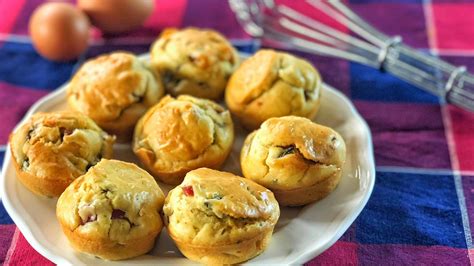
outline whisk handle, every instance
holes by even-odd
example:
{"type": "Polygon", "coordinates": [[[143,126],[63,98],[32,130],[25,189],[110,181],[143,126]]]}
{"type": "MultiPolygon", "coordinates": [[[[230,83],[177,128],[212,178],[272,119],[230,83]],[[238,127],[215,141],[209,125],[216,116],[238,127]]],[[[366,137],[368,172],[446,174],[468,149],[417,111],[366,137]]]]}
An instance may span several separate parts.
{"type": "Polygon", "coordinates": [[[456,67],[438,58],[425,54],[423,54],[407,46],[399,43],[390,46],[385,55],[382,62],[380,62],[380,68],[410,83],[441,97],[447,101],[461,106],[474,111],[474,77],[466,71],[465,67],[456,67]]]}

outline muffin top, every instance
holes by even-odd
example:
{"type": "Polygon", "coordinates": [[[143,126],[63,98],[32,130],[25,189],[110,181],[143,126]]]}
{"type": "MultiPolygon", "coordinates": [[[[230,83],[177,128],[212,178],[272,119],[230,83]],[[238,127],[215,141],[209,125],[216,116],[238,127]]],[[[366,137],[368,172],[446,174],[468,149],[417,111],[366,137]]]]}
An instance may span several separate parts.
{"type": "Polygon", "coordinates": [[[270,189],[294,189],[315,184],[333,174],[340,171],[345,160],[346,150],[344,141],[338,133],[330,128],[314,123],[309,119],[293,116],[287,116],[278,118],[272,118],[263,123],[259,129],[251,133],[247,138],[241,152],[241,162],[245,178],[249,178],[270,189]]]}
{"type": "Polygon", "coordinates": [[[100,56],[86,62],[73,77],[67,87],[68,103],[71,108],[86,114],[100,125],[108,122],[112,122],[132,116],[134,117],[133,125],[146,110],[150,106],[158,102],[161,97],[164,93],[164,89],[158,76],[154,76],[152,72],[135,55],[124,52],[116,52],[109,54],[100,56]]]}
{"type": "Polygon", "coordinates": [[[96,164],[103,157],[111,157],[113,152],[112,147],[115,139],[103,131],[89,118],[81,113],[73,112],[56,112],[54,113],[39,113],[35,114],[16,130],[10,137],[11,148],[14,159],[20,170],[40,178],[54,180],[58,182],[70,183],[72,180],[85,173],[89,167],[96,164]]]}
{"type": "Polygon", "coordinates": [[[159,213],[164,201],[164,195],[154,178],[145,171],[133,164],[115,160],[103,160],[93,167],[84,175],[74,181],[59,198],[57,205],[56,214],[62,226],[86,239],[108,239],[119,243],[127,240],[139,238],[161,229],[162,223],[159,213]]]}
{"type": "Polygon", "coordinates": [[[180,30],[171,28],[165,30],[153,45],[151,52],[151,62],[153,67],[161,73],[166,89],[173,95],[187,94],[204,98],[217,99],[222,95],[228,79],[236,67],[239,63],[239,58],[237,52],[224,36],[212,30],[203,30],[195,28],[188,28],[180,30]]]}
{"type": "MultiPolygon", "coordinates": [[[[175,99],[170,96],[164,97],[158,104],[153,107],[141,118],[136,126],[133,145],[134,152],[159,175],[184,171],[182,176],[188,171],[213,162],[218,158],[227,156],[234,139],[233,125],[229,111],[211,101],[183,95],[175,99]]],[[[173,183],[177,184],[182,181],[182,177],[173,183]]]]}
{"type": "Polygon", "coordinates": [[[242,122],[249,128],[256,128],[268,118],[289,115],[295,115],[309,117],[315,113],[319,104],[322,83],[319,73],[311,64],[304,60],[286,53],[278,52],[271,50],[260,50],[256,54],[244,61],[232,76],[227,87],[226,94],[226,101],[230,110],[243,120],[242,122]]]}
{"type": "Polygon", "coordinates": [[[274,226],[279,218],[279,206],[271,191],[247,179],[242,178],[229,173],[203,168],[191,171],[187,174],[182,184],[170,191],[165,201],[164,212],[165,221],[168,225],[169,232],[176,241],[188,241],[195,245],[203,244],[208,245],[228,244],[253,238],[274,226]]]}

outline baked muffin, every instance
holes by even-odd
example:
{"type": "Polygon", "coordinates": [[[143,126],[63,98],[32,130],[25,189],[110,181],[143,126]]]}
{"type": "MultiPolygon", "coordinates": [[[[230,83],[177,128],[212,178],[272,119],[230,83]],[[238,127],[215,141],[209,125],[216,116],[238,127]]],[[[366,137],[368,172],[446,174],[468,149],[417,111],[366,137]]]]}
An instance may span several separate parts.
{"type": "Polygon", "coordinates": [[[133,128],[140,117],[145,113],[148,108],[157,103],[164,94],[164,88],[159,76],[154,75],[150,69],[134,55],[126,52],[116,52],[109,54],[100,56],[85,63],[73,77],[67,87],[67,94],[68,104],[71,109],[82,112],[94,120],[98,125],[111,134],[115,134],[119,142],[125,142],[130,141],[133,133],[133,128]]]}
{"type": "Polygon", "coordinates": [[[38,113],[34,115],[10,135],[10,148],[18,179],[31,191],[37,194],[55,198],[60,195],[73,180],[82,175],[102,158],[111,158],[113,154],[113,148],[114,138],[103,131],[89,118],[81,113],[73,112],[58,112],[54,113],[38,113]]]}
{"type": "Polygon", "coordinates": [[[244,61],[231,77],[227,86],[225,98],[227,105],[232,113],[237,116],[244,126],[249,129],[257,129],[267,118],[291,115],[313,118],[319,109],[322,83],[319,73],[311,64],[304,60],[288,54],[269,50],[260,50],[256,54],[244,61]]]}
{"type": "Polygon", "coordinates": [[[272,118],[263,123],[260,129],[253,132],[246,138],[241,153],[241,167],[244,176],[273,191],[281,206],[293,206],[304,205],[322,199],[335,189],[341,178],[341,170],[345,160],[346,150],[344,141],[338,133],[330,128],[314,123],[308,119],[294,116],[286,116],[288,117],[272,118]]]}
{"type": "Polygon", "coordinates": [[[187,174],[182,184],[169,192],[163,210],[165,223],[169,234],[179,249],[187,258],[205,264],[235,264],[251,259],[264,251],[270,242],[272,233],[280,214],[279,206],[271,191],[247,179],[242,178],[229,173],[203,168],[191,171],[187,174]]]}
{"type": "Polygon", "coordinates": [[[174,96],[185,94],[203,98],[213,99],[215,100],[221,97],[227,84],[228,79],[239,63],[239,57],[236,51],[226,38],[220,34],[212,30],[192,28],[188,28],[181,30],[171,28],[163,31],[157,41],[152,45],[151,54],[151,64],[161,75],[167,91],[174,96]]]}
{"type": "Polygon", "coordinates": [[[219,168],[224,162],[231,150],[234,138],[233,124],[230,113],[219,105],[209,100],[201,99],[183,95],[176,98],[167,95],[156,105],[149,110],[139,121],[136,125],[132,148],[134,152],[146,168],[156,177],[165,183],[175,185],[181,183],[185,174],[191,170],[202,167],[219,168]]]}
{"type": "Polygon", "coordinates": [[[133,164],[115,160],[107,160],[103,159],[82,176],[77,179],[66,189],[57,202],[56,215],[63,231],[71,244],[76,250],[108,260],[117,260],[130,258],[144,254],[152,248],[156,238],[161,231],[163,224],[159,213],[163,205],[164,199],[164,194],[152,176],[145,171],[133,164]]]}

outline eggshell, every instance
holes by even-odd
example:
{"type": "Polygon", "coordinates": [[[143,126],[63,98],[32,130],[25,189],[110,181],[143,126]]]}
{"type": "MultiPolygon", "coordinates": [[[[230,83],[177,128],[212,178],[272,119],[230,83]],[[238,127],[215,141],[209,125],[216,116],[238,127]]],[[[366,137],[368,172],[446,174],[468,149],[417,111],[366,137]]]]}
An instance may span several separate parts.
{"type": "Polygon", "coordinates": [[[88,46],[90,23],[86,15],[76,7],[71,4],[59,2],[49,2],[38,7],[34,12],[29,22],[29,29],[33,44],[37,51],[45,58],[56,61],[66,61],[76,58],[84,52],[88,46]]]}
{"type": "Polygon", "coordinates": [[[88,15],[91,20],[92,24],[96,26],[104,32],[109,33],[117,33],[129,31],[143,24],[143,22],[152,14],[154,7],[154,0],[78,0],[77,3],[78,7],[84,11],[88,15]]]}

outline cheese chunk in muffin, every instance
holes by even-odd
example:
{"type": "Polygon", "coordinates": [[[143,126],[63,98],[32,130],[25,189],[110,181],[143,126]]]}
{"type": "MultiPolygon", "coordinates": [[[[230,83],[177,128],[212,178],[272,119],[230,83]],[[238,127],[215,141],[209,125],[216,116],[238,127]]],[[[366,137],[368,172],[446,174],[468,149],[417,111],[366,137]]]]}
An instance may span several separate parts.
{"type": "Polygon", "coordinates": [[[242,262],[257,256],[265,250],[269,243],[280,213],[278,204],[274,197],[272,192],[250,180],[239,177],[229,173],[203,168],[191,171],[187,174],[183,182],[169,193],[165,201],[165,205],[163,209],[165,222],[170,235],[182,253],[191,260],[206,264],[233,264],[242,262]]]}
{"type": "Polygon", "coordinates": [[[147,252],[153,247],[155,239],[161,231],[163,224],[159,213],[163,205],[164,199],[164,194],[152,176],[145,171],[133,164],[120,161],[104,159],[82,176],[74,181],[59,198],[56,211],[57,217],[62,228],[70,243],[76,250],[108,260],[117,260],[130,258],[141,255],[147,252]]]}

